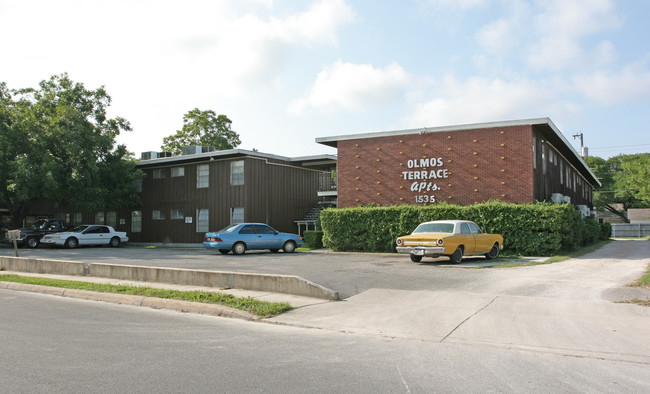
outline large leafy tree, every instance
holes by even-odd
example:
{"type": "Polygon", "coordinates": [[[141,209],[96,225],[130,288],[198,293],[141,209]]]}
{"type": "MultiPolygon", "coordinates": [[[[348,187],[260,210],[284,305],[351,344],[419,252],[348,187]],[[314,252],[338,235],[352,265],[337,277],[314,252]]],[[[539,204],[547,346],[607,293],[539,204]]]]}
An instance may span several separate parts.
{"type": "Polygon", "coordinates": [[[602,187],[594,192],[594,204],[597,208],[606,209],[627,221],[624,211],[630,208],[641,208],[650,207],[650,153],[643,154],[621,155],[610,158],[606,160],[598,157],[587,157],[586,162],[602,183],[602,187]],[[623,206],[622,210],[617,209],[616,205],[623,206]]]}
{"type": "Polygon", "coordinates": [[[218,150],[225,150],[234,148],[241,143],[238,133],[231,129],[231,120],[225,115],[217,115],[213,110],[201,111],[197,107],[184,115],[182,129],[177,131],[176,134],[164,138],[161,149],[177,155],[181,153],[183,147],[194,145],[215,147],[218,150]]]}
{"type": "Polygon", "coordinates": [[[8,89],[5,83],[0,83],[0,203],[9,209],[14,225],[18,225],[36,202],[43,199],[51,199],[61,206],[67,206],[94,212],[119,208],[134,209],[141,204],[133,186],[133,180],[143,175],[136,167],[134,159],[124,146],[115,146],[117,136],[123,131],[130,131],[129,122],[122,118],[108,118],[106,111],[112,101],[102,86],[95,90],[87,90],[83,84],[72,81],[67,74],[60,74],[41,82],[38,89],[29,88],[16,90],[8,89]]]}

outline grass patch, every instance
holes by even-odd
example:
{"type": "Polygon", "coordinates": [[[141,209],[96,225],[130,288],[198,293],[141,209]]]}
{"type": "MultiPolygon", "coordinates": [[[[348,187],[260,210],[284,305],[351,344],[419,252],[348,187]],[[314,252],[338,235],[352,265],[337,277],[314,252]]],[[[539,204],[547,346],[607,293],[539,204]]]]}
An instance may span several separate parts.
{"type": "Polygon", "coordinates": [[[240,310],[246,311],[260,317],[271,317],[293,309],[288,303],[283,303],[262,301],[251,297],[236,297],[232,295],[218,292],[194,291],[184,291],[134,286],[103,284],[79,281],[73,281],[45,278],[14,275],[1,275],[0,280],[3,281],[37,285],[61,288],[85,290],[99,292],[142,296],[222,305],[240,310]]]}
{"type": "Polygon", "coordinates": [[[604,246],[613,241],[611,240],[602,240],[592,244],[577,248],[578,249],[569,252],[565,254],[556,255],[542,261],[522,262],[521,263],[517,262],[498,265],[485,268],[503,268],[527,266],[541,265],[546,264],[550,264],[564,261],[572,258],[576,258],[592,252],[599,249],[604,246]]]}
{"type": "Polygon", "coordinates": [[[630,286],[639,287],[650,289],[650,265],[649,265],[644,275],[643,275],[636,281],[630,284],[630,286]]]}

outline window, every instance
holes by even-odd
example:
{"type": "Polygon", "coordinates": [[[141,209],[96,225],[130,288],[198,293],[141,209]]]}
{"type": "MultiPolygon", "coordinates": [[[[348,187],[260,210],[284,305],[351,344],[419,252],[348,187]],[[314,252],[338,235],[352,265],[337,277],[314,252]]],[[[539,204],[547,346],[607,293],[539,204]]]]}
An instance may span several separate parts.
{"type": "Polygon", "coordinates": [[[104,220],[105,220],[104,216],[104,212],[99,212],[95,214],[95,218],[94,223],[97,224],[104,224],[104,220]]]}
{"type": "Polygon", "coordinates": [[[242,160],[238,161],[231,162],[231,185],[235,186],[236,185],[244,185],[244,161],[242,160]]]}
{"type": "Polygon", "coordinates": [[[544,144],[542,144],[541,149],[542,166],[542,170],[543,174],[546,174],[547,163],[546,160],[546,149],[544,144]]]}
{"type": "Polygon", "coordinates": [[[107,224],[113,227],[116,227],[117,223],[116,212],[114,211],[110,211],[112,212],[107,212],[107,224]]]}
{"type": "Polygon", "coordinates": [[[533,168],[536,169],[536,163],[537,159],[536,154],[536,137],[533,137],[532,153],[533,159],[533,168]]]}
{"type": "Polygon", "coordinates": [[[242,207],[234,207],[236,208],[231,208],[231,224],[236,224],[245,222],[244,221],[244,208],[242,207]]]}
{"type": "Polygon", "coordinates": [[[179,219],[184,219],[184,211],[180,209],[173,209],[171,210],[170,219],[174,220],[179,219]]]}
{"type": "Polygon", "coordinates": [[[199,232],[208,232],[209,230],[209,210],[207,209],[198,209],[197,212],[197,224],[196,231],[199,232]]]}
{"type": "Polygon", "coordinates": [[[180,177],[184,176],[184,167],[175,167],[171,168],[171,177],[180,177]]]}
{"type": "Polygon", "coordinates": [[[154,169],[153,172],[153,178],[156,179],[161,179],[166,177],[166,173],[165,169],[154,169]]]}
{"type": "Polygon", "coordinates": [[[472,222],[473,223],[468,223],[472,234],[480,234],[481,232],[480,228],[476,224],[472,222]]]}
{"type": "Polygon", "coordinates": [[[142,192],[142,183],[143,183],[141,178],[137,178],[139,179],[134,179],[133,184],[134,188],[136,192],[142,192]]]}
{"type": "Polygon", "coordinates": [[[135,233],[138,233],[142,231],[142,211],[132,211],[132,216],[131,231],[135,233]]]}
{"type": "Polygon", "coordinates": [[[464,234],[471,234],[471,231],[469,226],[468,223],[461,223],[461,233],[464,234]]]}
{"type": "Polygon", "coordinates": [[[198,165],[197,168],[197,188],[205,188],[209,187],[209,165],[198,165]]]}
{"type": "Polygon", "coordinates": [[[165,218],[165,212],[161,210],[153,210],[152,215],[152,219],[155,220],[164,220],[165,218]]]}
{"type": "Polygon", "coordinates": [[[560,161],[560,183],[563,184],[564,184],[564,166],[562,161],[560,161]]]}
{"type": "Polygon", "coordinates": [[[73,223],[75,226],[78,225],[82,224],[83,218],[82,213],[78,212],[74,214],[73,223]]]}

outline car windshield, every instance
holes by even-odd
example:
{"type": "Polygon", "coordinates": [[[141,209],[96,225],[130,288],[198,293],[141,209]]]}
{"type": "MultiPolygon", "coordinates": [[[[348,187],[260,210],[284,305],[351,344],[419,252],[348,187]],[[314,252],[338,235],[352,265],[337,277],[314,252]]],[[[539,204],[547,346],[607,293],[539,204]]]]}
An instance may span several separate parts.
{"type": "Polygon", "coordinates": [[[38,220],[32,225],[32,229],[36,230],[43,229],[44,229],[47,222],[47,220],[41,219],[42,220],[38,220]]]}
{"type": "Polygon", "coordinates": [[[218,231],[220,233],[228,233],[232,232],[240,226],[240,224],[232,224],[218,231]]]}
{"type": "Polygon", "coordinates": [[[73,232],[77,232],[79,233],[83,231],[89,227],[90,226],[85,225],[81,225],[76,227],[71,230],[73,232]]]}
{"type": "Polygon", "coordinates": [[[453,233],[454,229],[454,223],[423,223],[416,228],[413,233],[453,233]]]}

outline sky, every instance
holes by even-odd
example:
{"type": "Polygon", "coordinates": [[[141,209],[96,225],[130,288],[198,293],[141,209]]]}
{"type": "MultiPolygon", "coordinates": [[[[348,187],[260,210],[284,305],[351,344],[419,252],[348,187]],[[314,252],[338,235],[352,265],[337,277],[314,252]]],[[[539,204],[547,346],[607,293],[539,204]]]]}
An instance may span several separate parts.
{"type": "Polygon", "coordinates": [[[336,153],[335,149],[314,142],[320,137],[417,128],[549,117],[579,153],[580,141],[572,136],[582,133],[590,155],[602,157],[650,152],[650,0],[410,0],[393,1],[357,0],[194,0],[174,1],[110,0],[0,0],[0,80],[12,88],[38,87],[38,83],[62,72],[91,90],[103,86],[112,98],[109,115],[127,118],[134,130],[121,134],[117,139],[139,158],[142,151],[159,151],[163,138],[182,128],[184,114],[195,108],[227,115],[242,142],[239,148],[292,157],[336,153]]]}

